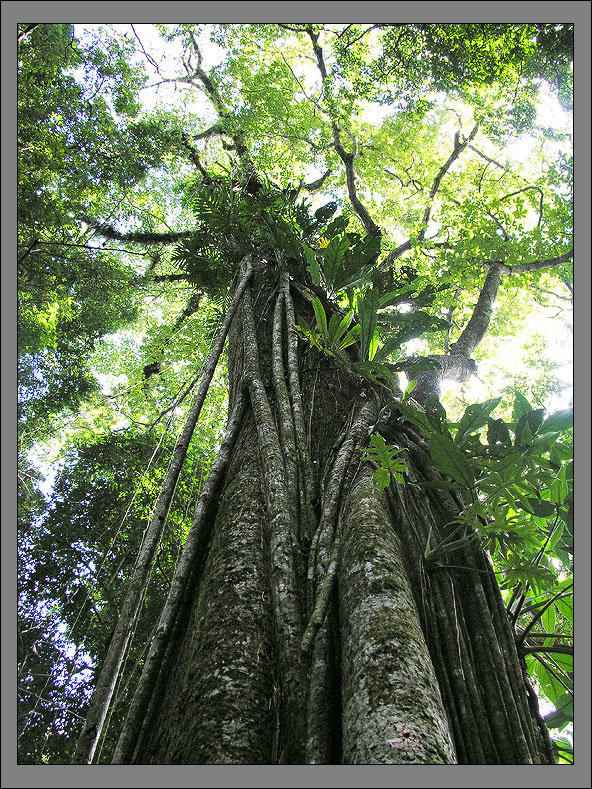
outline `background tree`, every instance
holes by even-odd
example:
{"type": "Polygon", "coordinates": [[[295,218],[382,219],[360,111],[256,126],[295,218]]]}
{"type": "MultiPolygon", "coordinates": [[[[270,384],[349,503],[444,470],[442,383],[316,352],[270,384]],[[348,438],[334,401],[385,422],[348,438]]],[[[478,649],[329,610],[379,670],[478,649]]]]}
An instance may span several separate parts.
{"type": "MultiPolygon", "coordinates": [[[[22,605],[35,620],[34,598],[53,599],[73,641],[83,621],[97,670],[94,692],[74,759],[149,763],[550,763],[557,758],[530,682],[557,706],[550,723],[562,727],[570,719],[572,539],[570,411],[548,416],[528,392],[469,405],[449,419],[439,398],[443,378],[466,382],[493,349],[482,350],[486,336],[502,335],[506,354],[535,294],[560,304],[572,294],[569,135],[536,126],[538,93],[553,88],[569,102],[571,29],[566,25],[317,25],[197,26],[160,27],[170,45],[180,44],[183,74],[160,79],[202,94],[209,110],[197,113],[191,104],[125,126],[124,139],[143,128],[138,149],[117,159],[128,190],[126,226],[112,222],[113,202],[89,185],[92,209],[77,207],[71,222],[127,253],[141,251],[151,262],[118,279],[118,298],[149,293],[139,348],[119,334],[92,359],[96,369],[126,376],[108,398],[130,422],[166,439],[201,378],[145,532],[130,520],[124,533],[126,557],[139,547],[134,567],[119,556],[105,529],[91,528],[56,570],[60,592],[31,588],[31,579],[49,577],[43,561],[26,568],[22,605]],[[209,468],[208,431],[221,438],[206,404],[196,437],[193,429],[210,383],[224,385],[224,366],[214,373],[228,331],[228,425],[188,530],[180,525],[192,499],[179,479],[195,477],[196,452],[209,468]],[[527,130],[540,147],[535,173],[503,152],[510,138],[527,130]],[[95,572],[98,555],[130,582],[114,597],[95,572]],[[211,72],[205,67],[204,35],[223,48],[225,59],[211,72]],[[98,648],[97,608],[114,633],[98,648]],[[81,587],[92,589],[75,612],[66,601],[81,587]],[[125,657],[143,671],[126,675],[125,657]],[[423,354],[408,350],[423,335],[423,354]],[[304,198],[321,190],[316,209],[304,198]],[[156,629],[156,615],[169,588],[156,629]]],[[[100,502],[106,446],[131,447],[142,437],[133,431],[112,444],[109,438],[76,451],[87,519],[100,502]]],[[[62,503],[38,520],[25,554],[45,551],[81,492],[73,485],[62,503]]],[[[93,433],[116,422],[103,400],[95,398],[83,417],[93,433]]],[[[149,457],[134,449],[122,467],[121,488],[149,457]]]]}

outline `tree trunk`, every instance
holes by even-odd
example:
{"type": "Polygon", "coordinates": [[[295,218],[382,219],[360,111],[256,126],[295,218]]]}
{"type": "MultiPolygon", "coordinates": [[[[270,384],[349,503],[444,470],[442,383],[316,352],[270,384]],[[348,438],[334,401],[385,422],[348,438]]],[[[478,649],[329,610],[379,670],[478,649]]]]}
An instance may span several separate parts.
{"type": "Polygon", "coordinates": [[[422,436],[396,413],[380,422],[384,397],[367,380],[354,377],[343,364],[295,339],[293,311],[309,319],[311,308],[302,297],[293,304],[286,273],[256,264],[253,282],[229,335],[230,408],[245,390],[248,403],[219,497],[209,513],[211,537],[198,556],[142,726],[135,733],[134,763],[176,764],[403,763],[549,763],[553,759],[538,711],[529,706],[528,689],[491,565],[478,545],[470,540],[445,557],[448,565],[427,563],[425,547],[445,538],[463,505],[453,492],[422,488],[419,483],[438,478],[422,436]],[[384,494],[377,490],[363,452],[372,431],[380,431],[388,442],[402,448],[409,471],[404,486],[392,482],[384,494]]]}

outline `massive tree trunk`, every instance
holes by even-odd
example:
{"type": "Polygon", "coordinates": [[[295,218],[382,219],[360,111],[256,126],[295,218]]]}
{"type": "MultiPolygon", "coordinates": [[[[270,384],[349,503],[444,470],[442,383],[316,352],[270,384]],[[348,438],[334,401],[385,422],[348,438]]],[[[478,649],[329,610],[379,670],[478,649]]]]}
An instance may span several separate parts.
{"type": "Polygon", "coordinates": [[[416,763],[551,763],[549,740],[531,697],[490,561],[475,541],[468,539],[439,561],[426,561],[426,547],[446,539],[463,504],[456,493],[419,484],[439,478],[421,434],[398,413],[386,414],[384,395],[333,358],[296,339],[293,312],[309,317],[311,305],[291,287],[287,273],[256,263],[251,289],[246,291],[229,339],[230,413],[246,402],[239,427],[228,434],[229,461],[208,507],[202,507],[189,577],[183,583],[184,594],[138,717],[131,714],[114,761],[163,764],[416,763]],[[389,443],[401,447],[408,470],[404,486],[394,482],[380,494],[363,451],[373,430],[381,433],[389,443]]]}

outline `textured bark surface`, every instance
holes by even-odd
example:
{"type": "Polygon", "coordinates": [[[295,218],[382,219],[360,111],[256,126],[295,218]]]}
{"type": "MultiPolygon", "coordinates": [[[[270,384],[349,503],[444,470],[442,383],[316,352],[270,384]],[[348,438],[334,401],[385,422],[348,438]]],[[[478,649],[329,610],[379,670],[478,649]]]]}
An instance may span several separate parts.
{"type": "Polygon", "coordinates": [[[229,376],[231,408],[241,390],[249,400],[217,507],[210,545],[204,545],[193,587],[188,587],[169,650],[134,759],[136,763],[189,764],[345,763],[349,764],[544,763],[551,761],[535,711],[531,710],[511,630],[491,566],[479,546],[470,543],[447,555],[446,563],[427,563],[425,545],[446,539],[463,504],[454,492],[421,488],[421,482],[439,479],[422,436],[396,412],[378,422],[384,400],[367,382],[301,341],[297,347],[293,323],[300,313],[310,321],[311,304],[300,298],[293,305],[285,276],[256,271],[251,293],[230,333],[229,376]],[[362,452],[374,430],[401,449],[409,471],[404,486],[392,481],[385,494],[378,494],[362,452]]]}
{"type": "Polygon", "coordinates": [[[343,759],[345,763],[374,763],[425,764],[454,763],[455,755],[445,711],[402,558],[400,541],[394,531],[388,510],[374,489],[372,479],[368,474],[362,474],[352,489],[344,522],[342,568],[339,576],[343,680],[343,759]]]}
{"type": "Polygon", "coordinates": [[[274,664],[268,586],[267,528],[261,479],[256,456],[257,438],[252,422],[247,424],[238,443],[229,473],[229,480],[220,503],[213,538],[196,601],[189,618],[178,660],[171,674],[164,704],[153,724],[150,737],[141,747],[137,761],[144,763],[179,764],[272,763],[274,692],[274,664]]]}

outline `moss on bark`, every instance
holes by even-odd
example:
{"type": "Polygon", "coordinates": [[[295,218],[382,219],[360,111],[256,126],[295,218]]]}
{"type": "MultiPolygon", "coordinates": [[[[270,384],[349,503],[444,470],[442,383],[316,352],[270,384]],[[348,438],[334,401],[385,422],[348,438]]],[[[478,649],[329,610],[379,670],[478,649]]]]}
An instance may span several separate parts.
{"type": "Polygon", "coordinates": [[[343,527],[343,558],[339,578],[343,663],[343,703],[344,761],[348,763],[373,763],[430,764],[453,763],[455,758],[446,715],[404,566],[400,543],[392,527],[387,509],[374,489],[371,477],[367,473],[360,476],[351,492],[343,527]]]}

